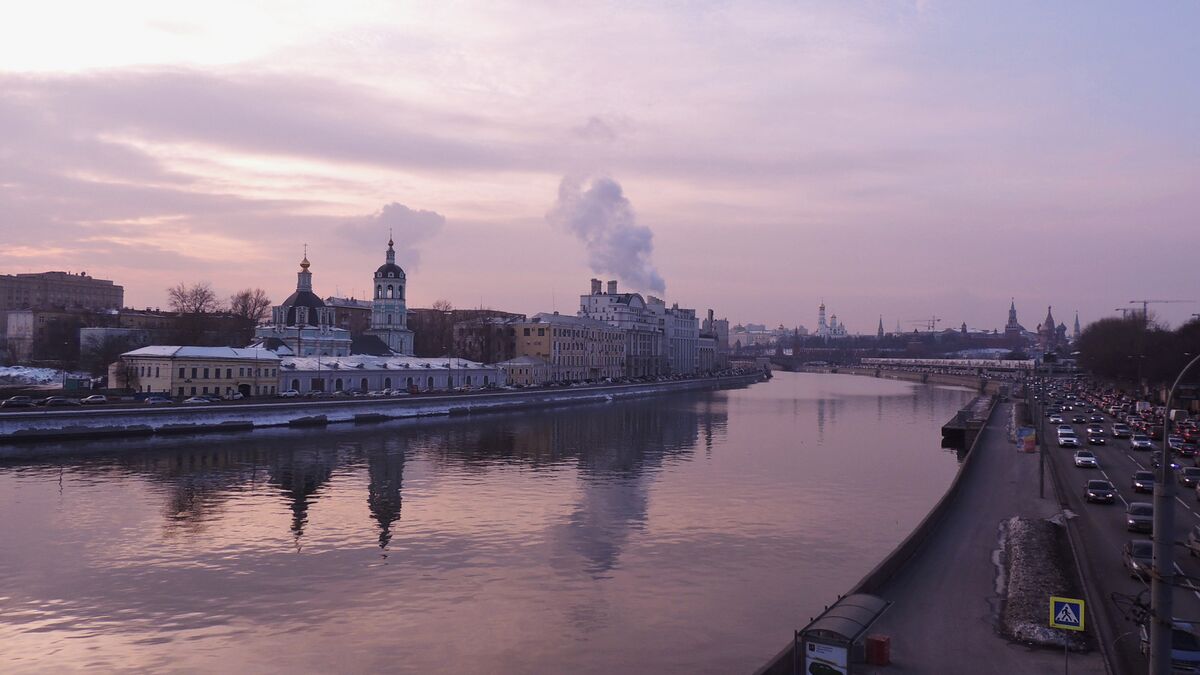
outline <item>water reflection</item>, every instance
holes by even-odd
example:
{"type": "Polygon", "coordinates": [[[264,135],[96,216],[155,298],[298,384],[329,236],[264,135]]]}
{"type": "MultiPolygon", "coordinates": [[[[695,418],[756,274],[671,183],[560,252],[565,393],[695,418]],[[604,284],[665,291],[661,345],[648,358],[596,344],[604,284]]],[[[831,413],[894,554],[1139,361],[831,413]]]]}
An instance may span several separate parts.
{"type": "Polygon", "coordinates": [[[953,459],[937,452],[937,428],[970,394],[848,376],[784,376],[750,389],[451,419],[430,419],[314,430],[284,429],[203,437],[170,437],[106,442],[49,461],[0,463],[0,535],[6,543],[1,554],[0,672],[45,671],[90,664],[100,669],[219,670],[232,661],[246,669],[311,671],[606,672],[635,670],[750,671],[775,649],[795,618],[826,603],[889,550],[935,501],[953,473],[953,459]],[[870,500],[887,491],[888,509],[876,509],[870,500]]]}

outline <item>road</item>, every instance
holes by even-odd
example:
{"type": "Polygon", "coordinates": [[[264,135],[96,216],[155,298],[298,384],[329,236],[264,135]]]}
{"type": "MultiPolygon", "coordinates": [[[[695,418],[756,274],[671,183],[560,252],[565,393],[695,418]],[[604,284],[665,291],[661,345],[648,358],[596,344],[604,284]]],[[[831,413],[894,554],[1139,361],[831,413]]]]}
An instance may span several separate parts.
{"type": "MultiPolygon", "coordinates": [[[[1150,535],[1128,532],[1125,522],[1125,506],[1132,501],[1153,502],[1152,494],[1134,492],[1131,477],[1136,470],[1153,470],[1150,450],[1131,450],[1128,439],[1115,439],[1111,434],[1113,419],[1101,412],[1107,445],[1082,447],[1093,451],[1099,459],[1100,469],[1075,468],[1073,458],[1075,449],[1057,448],[1055,423],[1048,423],[1042,414],[1040,434],[1047,440],[1047,456],[1064,485],[1064,505],[1079,516],[1073,521],[1076,529],[1079,560],[1090,597],[1103,602],[1102,610],[1108,617],[1096,617],[1107,622],[1105,639],[1111,645],[1117,673],[1145,673],[1148,667],[1148,659],[1139,653],[1138,625],[1125,617],[1129,608],[1122,599],[1139,598],[1148,603],[1149,596],[1148,583],[1131,577],[1122,564],[1121,550],[1125,542],[1135,539],[1149,539],[1150,535]],[[1118,498],[1113,505],[1085,503],[1083,492],[1088,479],[1107,478],[1117,487],[1118,498]]],[[[1182,544],[1193,527],[1200,524],[1200,506],[1192,489],[1177,485],[1175,541],[1182,543],[1176,550],[1176,573],[1200,579],[1200,560],[1191,556],[1182,544]]],[[[1174,616],[1183,619],[1200,619],[1200,591],[1187,582],[1189,588],[1177,588],[1174,594],[1174,616]]],[[[1072,425],[1081,439],[1086,439],[1085,423],[1072,425]]],[[[1192,460],[1183,460],[1185,465],[1192,465],[1192,460]]]]}

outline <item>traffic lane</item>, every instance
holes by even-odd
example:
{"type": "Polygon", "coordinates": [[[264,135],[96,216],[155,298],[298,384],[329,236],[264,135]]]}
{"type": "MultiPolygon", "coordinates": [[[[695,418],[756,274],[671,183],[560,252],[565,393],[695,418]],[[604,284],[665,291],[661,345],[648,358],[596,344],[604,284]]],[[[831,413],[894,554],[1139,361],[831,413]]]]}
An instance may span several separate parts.
{"type": "MultiPolygon", "coordinates": [[[[1081,517],[1083,528],[1097,545],[1088,547],[1099,560],[1109,559],[1112,579],[1101,586],[1118,592],[1135,594],[1146,586],[1129,578],[1122,564],[1121,551],[1125,543],[1134,539],[1149,539],[1151,535],[1127,531],[1124,508],[1132,501],[1153,502],[1153,494],[1133,492],[1130,476],[1137,470],[1150,470],[1147,457],[1143,458],[1133,453],[1150,454],[1129,450],[1125,441],[1107,447],[1107,452],[1095,452],[1100,461],[1100,469],[1085,469],[1074,467],[1073,450],[1052,448],[1050,454],[1069,485],[1073,483],[1077,489],[1068,491],[1067,499],[1069,507],[1081,517]],[[1087,504],[1082,492],[1088,479],[1106,477],[1117,489],[1118,499],[1115,505],[1087,504]]],[[[1187,535],[1193,526],[1200,523],[1200,510],[1178,497],[1173,540],[1177,542],[1186,542],[1187,535]]],[[[1200,617],[1200,592],[1181,589],[1176,595],[1176,616],[1200,617]]],[[[1200,561],[1187,555],[1184,547],[1177,547],[1175,556],[1176,572],[1193,578],[1200,575],[1200,561]]]]}

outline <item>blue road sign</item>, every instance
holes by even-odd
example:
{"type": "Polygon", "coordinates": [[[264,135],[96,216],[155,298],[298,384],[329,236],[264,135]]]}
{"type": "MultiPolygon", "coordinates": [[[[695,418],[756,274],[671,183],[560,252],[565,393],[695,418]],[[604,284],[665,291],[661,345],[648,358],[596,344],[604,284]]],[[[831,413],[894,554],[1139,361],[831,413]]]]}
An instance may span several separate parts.
{"type": "Polygon", "coordinates": [[[1084,619],[1085,609],[1083,600],[1063,597],[1050,596],[1050,627],[1069,630],[1084,631],[1084,619]]]}

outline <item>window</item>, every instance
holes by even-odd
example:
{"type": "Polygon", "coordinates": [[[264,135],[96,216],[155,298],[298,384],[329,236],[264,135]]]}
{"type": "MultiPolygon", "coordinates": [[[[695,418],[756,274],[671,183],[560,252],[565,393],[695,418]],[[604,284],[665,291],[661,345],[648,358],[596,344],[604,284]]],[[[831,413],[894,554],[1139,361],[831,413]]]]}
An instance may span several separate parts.
{"type": "Polygon", "coordinates": [[[184,396],[184,386],[183,388],[182,386],[178,388],[178,396],[180,396],[180,397],[184,396]]]}
{"type": "Polygon", "coordinates": [[[208,394],[208,387],[206,386],[202,388],[202,393],[204,394],[208,394]]]}
{"type": "Polygon", "coordinates": [[[427,384],[427,389],[433,389],[434,385],[434,380],[432,376],[428,377],[427,384]]]}
{"type": "Polygon", "coordinates": [[[197,378],[197,374],[198,368],[194,367],[192,368],[191,369],[191,378],[193,379],[197,378]]]}
{"type": "Polygon", "coordinates": [[[392,314],[388,313],[386,316],[386,324],[390,326],[393,322],[392,318],[392,314]]]}
{"type": "Polygon", "coordinates": [[[197,391],[197,388],[194,386],[193,385],[190,389],[191,396],[192,395],[196,395],[197,391]]]}
{"type": "Polygon", "coordinates": [[[292,379],[291,389],[298,391],[299,391],[300,387],[300,384],[298,379],[292,379]]]}
{"type": "Polygon", "coordinates": [[[545,336],[545,329],[543,328],[539,328],[537,332],[538,336],[545,336]]]}
{"type": "Polygon", "coordinates": [[[389,377],[384,379],[384,388],[386,389],[390,389],[391,387],[391,378],[389,377]]]}
{"type": "Polygon", "coordinates": [[[361,391],[365,392],[369,390],[368,379],[364,377],[361,380],[361,388],[360,386],[361,391]]]}
{"type": "MultiPolygon", "coordinates": [[[[179,371],[179,376],[180,378],[184,378],[186,377],[185,372],[185,368],[180,366],[179,371]]],[[[181,394],[182,396],[182,391],[181,394]]]]}
{"type": "Polygon", "coordinates": [[[397,285],[397,290],[396,297],[401,300],[405,299],[404,298],[404,285],[402,284],[397,285]]]}
{"type": "Polygon", "coordinates": [[[343,379],[339,378],[335,380],[335,391],[342,391],[343,389],[343,379]]]}
{"type": "Polygon", "coordinates": [[[156,377],[156,378],[160,376],[159,371],[159,366],[155,366],[155,372],[154,377],[156,377]]]}
{"type": "Polygon", "coordinates": [[[232,368],[227,368],[226,371],[226,379],[232,379],[232,368]]]}
{"type": "Polygon", "coordinates": [[[375,297],[378,299],[383,297],[383,294],[382,285],[378,285],[377,284],[375,297]]]}
{"type": "Polygon", "coordinates": [[[523,331],[523,335],[527,337],[531,335],[531,329],[529,328],[524,328],[523,331]]]}
{"type": "Polygon", "coordinates": [[[208,380],[209,376],[209,368],[204,368],[203,371],[203,378],[208,380]]]}
{"type": "Polygon", "coordinates": [[[408,388],[412,388],[414,384],[414,381],[412,377],[407,377],[406,380],[406,385],[408,388]]]}
{"type": "Polygon", "coordinates": [[[239,367],[239,377],[241,377],[245,376],[245,368],[243,367],[239,367]]]}
{"type": "Polygon", "coordinates": [[[387,287],[386,294],[386,298],[391,299],[393,296],[393,287],[390,283],[387,287]]]}

